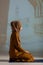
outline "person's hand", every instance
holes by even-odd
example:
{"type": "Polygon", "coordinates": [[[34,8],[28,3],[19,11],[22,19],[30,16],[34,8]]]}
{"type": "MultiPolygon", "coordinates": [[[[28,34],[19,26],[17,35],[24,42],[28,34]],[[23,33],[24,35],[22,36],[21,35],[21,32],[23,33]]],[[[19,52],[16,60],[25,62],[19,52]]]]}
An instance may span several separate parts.
{"type": "Polygon", "coordinates": [[[27,53],[31,53],[29,51],[25,51],[27,53]]]}

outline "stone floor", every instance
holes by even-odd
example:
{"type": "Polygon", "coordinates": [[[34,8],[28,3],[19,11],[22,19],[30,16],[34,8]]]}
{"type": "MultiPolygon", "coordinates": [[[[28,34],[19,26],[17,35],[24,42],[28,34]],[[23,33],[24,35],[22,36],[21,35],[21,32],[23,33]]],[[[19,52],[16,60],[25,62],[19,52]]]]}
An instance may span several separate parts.
{"type": "Polygon", "coordinates": [[[12,63],[4,62],[0,62],[0,65],[43,65],[43,63],[12,63]]]}
{"type": "MultiPolygon", "coordinates": [[[[9,56],[0,56],[0,65],[43,65],[43,63],[41,62],[33,62],[29,63],[31,62],[27,63],[25,62],[23,63],[19,62],[15,63],[9,63],[8,60],[9,60],[9,56]]],[[[43,58],[39,57],[41,58],[37,57],[34,57],[36,61],[36,58],[38,60],[39,59],[43,59],[43,58]]]]}

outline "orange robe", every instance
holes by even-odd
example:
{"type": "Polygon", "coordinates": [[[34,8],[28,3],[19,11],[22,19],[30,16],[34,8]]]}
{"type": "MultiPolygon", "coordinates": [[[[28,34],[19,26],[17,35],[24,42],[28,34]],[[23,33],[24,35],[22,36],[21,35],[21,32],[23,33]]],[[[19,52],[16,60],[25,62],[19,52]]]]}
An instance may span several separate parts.
{"type": "Polygon", "coordinates": [[[10,58],[14,59],[15,58],[19,59],[18,58],[23,59],[23,61],[27,61],[27,62],[31,61],[35,61],[34,60],[33,56],[29,53],[26,53],[22,47],[21,48],[20,42],[21,44],[19,34],[16,30],[15,32],[12,32],[10,40],[10,45],[9,54],[10,58]]]}

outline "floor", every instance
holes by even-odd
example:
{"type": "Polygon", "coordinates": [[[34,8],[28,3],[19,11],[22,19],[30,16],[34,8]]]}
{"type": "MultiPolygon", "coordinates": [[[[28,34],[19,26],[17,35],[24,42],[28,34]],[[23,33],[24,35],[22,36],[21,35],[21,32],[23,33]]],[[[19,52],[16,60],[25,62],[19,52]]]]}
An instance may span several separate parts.
{"type": "Polygon", "coordinates": [[[11,63],[13,64],[5,62],[0,62],[0,65],[43,65],[43,63],[11,63]]]}
{"type": "MultiPolygon", "coordinates": [[[[43,62],[38,62],[26,63],[20,63],[22,62],[16,63],[10,63],[8,62],[9,58],[9,56],[0,56],[0,65],[43,65],[43,62]]],[[[43,59],[43,58],[41,58],[37,57],[37,58],[35,56],[35,59],[39,60],[38,59],[43,59]]]]}

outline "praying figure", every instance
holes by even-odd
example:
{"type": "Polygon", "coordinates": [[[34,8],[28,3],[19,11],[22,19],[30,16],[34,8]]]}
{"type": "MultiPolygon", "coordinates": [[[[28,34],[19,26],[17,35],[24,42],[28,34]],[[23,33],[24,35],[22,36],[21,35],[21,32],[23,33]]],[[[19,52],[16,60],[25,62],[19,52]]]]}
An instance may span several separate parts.
{"type": "Polygon", "coordinates": [[[11,24],[12,34],[11,32],[10,42],[9,55],[9,61],[12,62],[33,62],[34,60],[34,58],[30,52],[25,50],[21,47],[20,34],[20,30],[22,29],[22,25],[20,21],[12,21],[11,24]]]}

